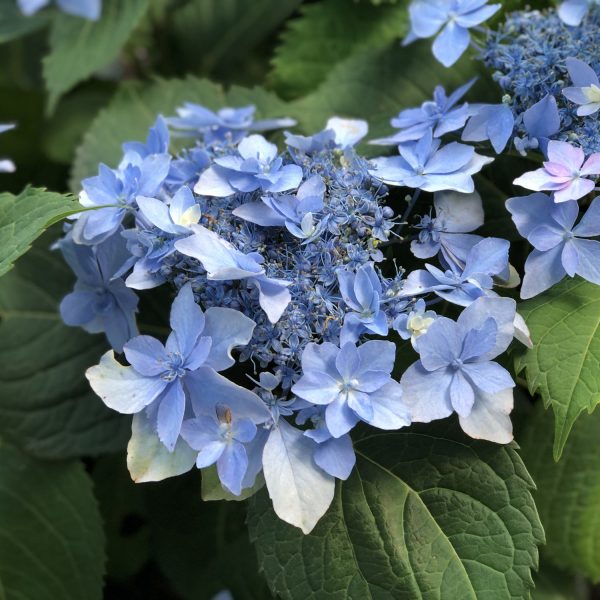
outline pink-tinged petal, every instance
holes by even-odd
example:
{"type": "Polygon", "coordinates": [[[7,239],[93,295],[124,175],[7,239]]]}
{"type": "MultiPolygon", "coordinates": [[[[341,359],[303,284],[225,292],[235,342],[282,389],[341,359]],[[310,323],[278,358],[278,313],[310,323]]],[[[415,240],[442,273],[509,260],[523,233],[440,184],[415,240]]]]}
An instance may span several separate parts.
{"type": "Polygon", "coordinates": [[[546,171],[551,175],[555,177],[562,177],[571,178],[572,174],[569,168],[561,164],[548,161],[543,163],[543,164],[546,171]]]}
{"type": "Polygon", "coordinates": [[[565,202],[571,200],[578,200],[585,196],[593,190],[595,186],[594,182],[590,180],[581,178],[578,178],[573,180],[571,184],[559,190],[555,191],[554,198],[555,202],[565,202]]]}
{"type": "Polygon", "coordinates": [[[548,144],[548,156],[551,162],[562,164],[568,167],[573,171],[576,171],[580,169],[585,159],[585,154],[581,148],[569,144],[571,143],[552,140],[548,144]]]}
{"type": "Polygon", "coordinates": [[[566,178],[557,178],[549,174],[545,169],[541,168],[524,174],[513,181],[513,184],[535,191],[548,190],[555,190],[560,189],[571,179],[563,180],[566,178]]]}
{"type": "Polygon", "coordinates": [[[594,153],[587,159],[580,171],[581,175],[600,175],[600,153],[594,153]]]}

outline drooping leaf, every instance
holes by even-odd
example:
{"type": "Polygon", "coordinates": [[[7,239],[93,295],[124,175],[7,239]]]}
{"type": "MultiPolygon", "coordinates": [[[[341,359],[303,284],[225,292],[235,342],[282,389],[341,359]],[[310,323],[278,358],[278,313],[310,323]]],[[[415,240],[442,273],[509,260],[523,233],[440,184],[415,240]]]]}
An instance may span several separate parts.
{"type": "Polygon", "coordinates": [[[102,17],[96,22],[57,12],[53,20],[50,36],[50,51],[43,61],[44,75],[49,93],[49,107],[52,111],[59,98],[76,84],[86,79],[99,69],[107,65],[116,58],[149,7],[149,0],[105,0],[102,4],[102,17]]]}
{"type": "Polygon", "coordinates": [[[597,450],[597,442],[600,429],[600,412],[596,411],[591,415],[578,419],[571,431],[569,443],[565,445],[560,462],[553,461],[552,426],[552,415],[539,404],[524,427],[521,441],[523,458],[537,485],[535,497],[542,522],[546,531],[547,543],[544,554],[555,564],[571,571],[583,573],[594,582],[600,581],[600,548],[596,542],[600,537],[600,454],[597,450]]]}
{"type": "Polygon", "coordinates": [[[14,269],[0,280],[0,434],[30,453],[46,458],[62,458],[85,455],[97,455],[123,448],[129,435],[130,419],[107,409],[90,388],[84,376],[85,369],[96,363],[106,346],[103,335],[93,336],[78,328],[67,327],[62,323],[58,310],[59,301],[72,288],[73,276],[59,254],[48,249],[59,233],[51,230],[16,264],[14,269]]]}
{"type": "Polygon", "coordinates": [[[287,600],[365,598],[389,599],[480,598],[527,598],[532,585],[531,569],[537,567],[537,545],[543,541],[543,533],[531,495],[533,483],[513,446],[502,446],[470,440],[446,423],[368,436],[355,442],[357,465],[349,480],[338,485],[332,507],[308,536],[276,518],[265,491],[250,499],[249,525],[251,537],[256,545],[260,563],[273,592],[287,600]]]}
{"type": "Polygon", "coordinates": [[[391,40],[398,40],[406,34],[408,17],[407,3],[403,1],[394,5],[374,6],[365,2],[349,4],[348,0],[326,0],[318,3],[304,5],[298,18],[291,20],[272,61],[273,67],[270,76],[270,81],[279,94],[285,98],[296,98],[311,92],[325,79],[334,66],[364,49],[384,45],[391,40]]]}
{"type": "Polygon", "coordinates": [[[226,106],[238,106],[254,103],[257,108],[257,118],[284,116],[287,109],[286,105],[275,96],[261,89],[247,90],[234,86],[227,94],[217,85],[206,80],[189,77],[185,79],[165,80],[158,80],[151,84],[136,83],[127,83],[122,86],[107,108],[100,113],[85,136],[82,145],[78,148],[71,180],[71,187],[75,190],[79,189],[81,180],[96,173],[100,161],[112,165],[118,162],[121,154],[121,145],[124,141],[145,139],[149,128],[160,113],[166,116],[174,114],[176,108],[188,101],[204,105],[213,110],[226,106]]]}
{"type": "Polygon", "coordinates": [[[89,477],[79,462],[51,463],[38,461],[0,440],[0,597],[5,599],[52,600],[100,600],[102,596],[102,577],[104,570],[104,537],[99,513],[89,477]]]}
{"type": "Polygon", "coordinates": [[[255,47],[272,33],[300,4],[302,0],[255,0],[251,3],[244,0],[190,0],[185,5],[174,13],[172,31],[178,54],[193,72],[205,75],[214,74],[219,78],[222,73],[250,54],[255,47]]]}
{"type": "Polygon", "coordinates": [[[26,252],[34,241],[49,227],[69,215],[81,210],[79,203],[72,197],[34,188],[27,188],[18,196],[8,193],[0,194],[0,277],[12,268],[14,261],[26,252]]]}
{"type": "Polygon", "coordinates": [[[516,371],[524,371],[530,392],[540,392],[546,408],[551,407],[555,417],[553,454],[556,461],[560,458],[573,424],[584,410],[591,412],[600,401],[600,379],[598,375],[600,368],[600,288],[579,278],[565,280],[544,294],[520,304],[519,311],[524,317],[530,329],[534,347],[516,358],[516,371]]]}

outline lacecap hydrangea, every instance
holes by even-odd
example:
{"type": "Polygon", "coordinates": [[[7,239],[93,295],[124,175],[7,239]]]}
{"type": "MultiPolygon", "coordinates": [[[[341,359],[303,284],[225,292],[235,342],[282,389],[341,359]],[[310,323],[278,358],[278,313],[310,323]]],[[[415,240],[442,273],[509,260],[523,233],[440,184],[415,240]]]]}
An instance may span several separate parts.
{"type": "MultiPolygon", "coordinates": [[[[359,424],[388,431],[457,414],[466,434],[504,444],[511,440],[512,377],[494,361],[516,337],[527,342],[527,331],[512,299],[499,297],[498,290],[515,283],[508,259],[509,242],[476,234],[485,217],[472,177],[493,160],[463,142],[444,143],[440,135],[463,128],[476,114],[456,106],[466,88],[446,100],[442,89],[435,92],[440,114],[434,119],[426,107],[401,116],[396,124],[420,131],[400,143],[398,154],[367,161],[354,147],[368,134],[366,122],[332,117],[321,132],[309,137],[286,131],[281,149],[258,132],[293,126],[291,119],[254,120],[254,107],[209,109],[189,102],[172,118],[158,117],[145,142],[126,142],[117,168],[100,165],[98,174],[83,181],[80,202],[86,210],[75,216],[57,246],[78,277],[73,291],[60,304],[64,321],[93,333],[104,332],[112,348],[86,374],[93,389],[111,409],[134,416],[127,464],[136,482],[161,480],[197,468],[215,468],[224,490],[236,496],[266,484],[277,515],[308,533],[327,509],[333,497],[335,479],[348,479],[356,461],[350,432],[359,424]],[[171,292],[169,332],[163,339],[139,333],[137,323],[138,297],[161,285],[171,292]],[[405,244],[422,268],[404,270],[394,258],[394,250],[405,244]],[[394,371],[397,352],[414,353],[415,364],[402,376],[394,371]],[[445,300],[463,311],[457,321],[436,315],[435,306],[445,300]],[[170,152],[171,135],[191,140],[177,155],[170,152]],[[419,217],[411,214],[431,193],[419,217]]],[[[493,105],[479,105],[479,111],[494,110],[493,105]]]]}

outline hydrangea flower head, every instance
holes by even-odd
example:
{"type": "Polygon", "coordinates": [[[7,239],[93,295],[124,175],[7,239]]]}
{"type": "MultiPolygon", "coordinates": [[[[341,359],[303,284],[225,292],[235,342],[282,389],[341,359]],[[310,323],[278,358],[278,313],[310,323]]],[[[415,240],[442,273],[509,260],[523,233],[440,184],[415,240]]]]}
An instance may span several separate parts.
{"type": "Polygon", "coordinates": [[[439,317],[418,340],[416,345],[421,359],[407,369],[401,380],[407,404],[411,407],[412,419],[418,422],[428,422],[457,413],[463,430],[472,437],[503,443],[507,443],[512,440],[512,427],[508,414],[512,408],[513,400],[512,389],[515,385],[509,373],[492,360],[506,350],[512,340],[514,332],[515,301],[507,298],[480,298],[463,311],[456,322],[445,317],[439,317]]]}
{"type": "Polygon", "coordinates": [[[574,226],[580,210],[577,201],[568,201],[557,204],[547,194],[537,193],[529,196],[512,198],[507,201],[506,205],[520,234],[533,245],[534,249],[527,259],[525,265],[525,274],[521,291],[521,298],[530,298],[548,289],[567,275],[571,277],[578,275],[589,281],[600,285],[600,242],[586,238],[600,236],[600,199],[594,200],[578,224],[574,226]]]}
{"type": "Polygon", "coordinates": [[[208,144],[230,142],[236,143],[243,139],[249,131],[266,131],[286,127],[293,127],[296,123],[295,119],[285,118],[254,121],[255,107],[251,105],[239,108],[225,107],[215,112],[203,106],[192,103],[186,103],[176,110],[178,116],[167,119],[167,123],[184,134],[194,137],[201,135],[208,144]]]}
{"type": "Polygon", "coordinates": [[[391,126],[401,131],[389,137],[370,141],[371,144],[380,145],[397,145],[404,142],[418,140],[431,129],[434,138],[439,138],[446,134],[462,128],[470,116],[468,103],[457,106],[456,105],[475,83],[475,78],[453,92],[450,96],[446,95],[445,89],[441,86],[437,86],[434,91],[433,100],[424,101],[420,108],[405,109],[390,121],[391,126]]]}
{"type": "Polygon", "coordinates": [[[555,202],[562,202],[579,199],[591,192],[595,186],[595,182],[587,177],[600,176],[600,153],[593,154],[586,159],[584,152],[581,148],[573,146],[567,142],[550,141],[547,150],[549,160],[545,162],[543,168],[525,174],[514,180],[514,184],[535,191],[549,190],[553,192],[555,202]]]}
{"type": "Polygon", "coordinates": [[[471,146],[453,142],[442,147],[439,139],[433,139],[432,131],[428,130],[419,141],[398,145],[399,156],[377,158],[373,160],[374,168],[369,171],[371,175],[387,184],[416,188],[429,192],[452,190],[465,193],[471,193],[475,190],[472,175],[478,172],[494,159],[477,154],[471,146]]]}
{"type": "Polygon", "coordinates": [[[562,90],[563,95],[571,101],[579,105],[577,109],[577,115],[585,117],[593,114],[600,110],[600,82],[596,73],[591,67],[579,59],[574,58],[570,58],[565,62],[574,87],[567,87],[562,90]]]}
{"type": "MultiPolygon", "coordinates": [[[[102,0],[56,0],[58,7],[65,13],[95,21],[100,18],[102,4],[102,0]]],[[[17,0],[19,8],[26,16],[30,16],[49,4],[51,0],[17,0]]]]}
{"type": "Polygon", "coordinates": [[[390,378],[395,358],[395,347],[393,343],[385,341],[369,341],[357,347],[351,341],[339,348],[329,343],[308,345],[302,356],[303,375],[292,388],[292,392],[306,401],[316,405],[326,405],[325,420],[328,429],[333,437],[340,437],[349,431],[361,420],[383,429],[395,429],[409,424],[408,414],[401,400],[402,392],[399,384],[390,378]]]}
{"type": "Polygon", "coordinates": [[[58,245],[66,261],[77,276],[74,290],[63,299],[60,305],[60,316],[66,324],[72,326],[79,326],[91,333],[105,332],[109,342],[116,351],[122,352],[124,344],[137,333],[135,314],[137,311],[138,299],[135,293],[126,286],[122,279],[114,276],[128,258],[125,240],[117,233],[94,247],[75,244],[70,236],[60,241],[58,245]]]}
{"type": "Polygon", "coordinates": [[[501,8],[500,4],[487,5],[487,0],[414,0],[409,7],[411,30],[404,43],[409,43],[418,38],[428,38],[437,35],[432,48],[433,53],[437,60],[447,67],[452,66],[462,55],[468,47],[470,42],[469,29],[479,25],[495,14],[501,8]]]}
{"type": "Polygon", "coordinates": [[[277,147],[269,142],[259,135],[251,135],[240,142],[237,148],[239,156],[231,155],[215,158],[215,164],[202,173],[199,180],[194,189],[197,194],[221,197],[231,196],[237,192],[250,192],[260,189],[266,192],[281,192],[296,189],[302,181],[302,169],[297,165],[291,164],[283,165],[283,161],[278,155],[277,147]]]}

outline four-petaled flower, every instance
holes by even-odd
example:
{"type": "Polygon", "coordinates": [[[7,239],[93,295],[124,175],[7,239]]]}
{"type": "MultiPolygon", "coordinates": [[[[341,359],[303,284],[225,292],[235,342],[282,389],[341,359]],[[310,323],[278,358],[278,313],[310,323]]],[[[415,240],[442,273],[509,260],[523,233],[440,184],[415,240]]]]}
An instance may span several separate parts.
{"type": "Polygon", "coordinates": [[[466,433],[472,437],[508,444],[512,439],[512,425],[508,416],[513,404],[512,389],[515,385],[508,371],[492,360],[507,349],[514,336],[515,301],[507,298],[480,298],[463,311],[456,322],[446,317],[439,317],[417,341],[416,346],[421,358],[406,370],[401,379],[405,401],[410,408],[413,421],[424,422],[445,418],[454,412],[458,413],[461,426],[466,433]]]}
{"type": "Polygon", "coordinates": [[[595,182],[586,177],[600,175],[600,153],[593,154],[586,159],[583,149],[574,146],[567,142],[555,141],[549,141],[547,151],[549,160],[545,162],[543,168],[528,172],[514,180],[514,184],[535,191],[549,190],[553,192],[555,202],[565,202],[571,200],[577,200],[594,190],[595,182]]]}
{"type": "Polygon", "coordinates": [[[318,405],[326,405],[325,416],[326,426],[333,437],[341,437],[349,431],[361,420],[382,429],[395,429],[408,425],[410,421],[407,410],[402,401],[402,393],[400,385],[390,377],[395,359],[395,344],[387,341],[368,341],[357,348],[353,343],[349,342],[339,348],[328,342],[319,345],[312,343],[307,345],[302,356],[303,375],[292,388],[292,392],[308,402],[318,405]]]}
{"type": "Polygon", "coordinates": [[[600,82],[598,76],[592,68],[581,60],[574,58],[567,58],[566,65],[574,87],[567,87],[562,90],[563,95],[574,103],[578,104],[577,115],[583,117],[591,115],[600,110],[600,82]]]}
{"type": "Polygon", "coordinates": [[[525,262],[525,274],[521,291],[521,298],[530,298],[548,289],[568,275],[572,277],[578,275],[589,281],[600,285],[600,242],[588,239],[600,235],[600,199],[594,200],[578,224],[574,226],[580,209],[576,200],[556,204],[547,194],[537,193],[529,196],[512,198],[507,201],[506,205],[520,234],[533,245],[534,249],[525,262]]]}
{"type": "Polygon", "coordinates": [[[470,42],[469,29],[479,25],[492,16],[501,8],[500,4],[487,5],[487,0],[414,0],[409,7],[411,29],[403,44],[408,44],[418,38],[428,38],[438,34],[433,44],[433,53],[437,60],[447,67],[452,66],[466,50],[470,42]]]}

